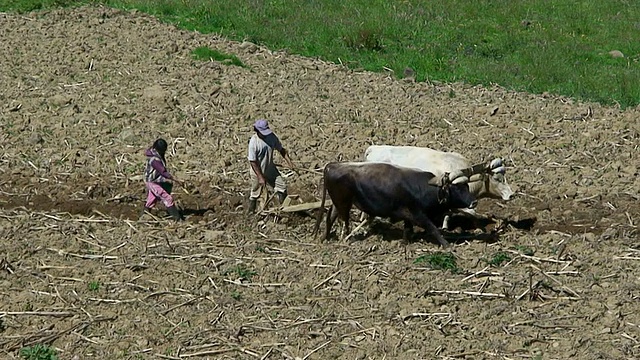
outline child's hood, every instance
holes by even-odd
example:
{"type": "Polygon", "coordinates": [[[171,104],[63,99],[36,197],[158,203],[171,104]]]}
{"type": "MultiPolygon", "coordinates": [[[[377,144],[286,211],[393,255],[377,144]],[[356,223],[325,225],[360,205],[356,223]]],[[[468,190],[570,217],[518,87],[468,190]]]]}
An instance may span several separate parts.
{"type": "Polygon", "coordinates": [[[152,148],[149,148],[145,150],[145,156],[148,157],[159,157],[159,155],[156,150],[152,148]]]}

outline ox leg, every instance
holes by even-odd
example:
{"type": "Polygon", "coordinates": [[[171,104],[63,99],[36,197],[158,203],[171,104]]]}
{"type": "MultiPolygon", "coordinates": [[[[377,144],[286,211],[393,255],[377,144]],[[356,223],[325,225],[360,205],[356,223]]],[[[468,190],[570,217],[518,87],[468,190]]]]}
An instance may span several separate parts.
{"type": "Polygon", "coordinates": [[[404,239],[405,243],[409,243],[412,237],[413,233],[413,225],[412,223],[408,221],[404,221],[403,236],[403,241],[404,239]]]}
{"type": "Polygon", "coordinates": [[[447,213],[444,217],[444,219],[442,225],[442,229],[444,230],[448,230],[449,228],[449,223],[450,215],[448,214],[447,213]]]}
{"type": "Polygon", "coordinates": [[[440,231],[427,216],[423,214],[416,215],[416,220],[418,221],[417,225],[421,227],[431,236],[437,240],[444,247],[448,247],[449,243],[445,240],[440,231]]]}
{"type": "Polygon", "coordinates": [[[347,215],[344,219],[344,225],[342,229],[341,238],[342,241],[345,241],[347,236],[350,234],[350,220],[348,212],[347,215]]]}
{"type": "Polygon", "coordinates": [[[325,211],[322,207],[318,209],[316,213],[316,221],[313,232],[314,239],[317,237],[320,226],[323,216],[325,216],[325,211]]]}
{"type": "Polygon", "coordinates": [[[324,238],[326,240],[329,238],[332,226],[335,221],[337,217],[338,213],[337,209],[334,208],[336,207],[332,205],[328,210],[327,213],[326,222],[326,226],[324,238]]]}
{"type": "Polygon", "coordinates": [[[351,199],[342,199],[337,196],[333,196],[334,201],[332,207],[330,208],[330,212],[331,216],[327,215],[327,226],[326,233],[328,237],[330,231],[333,224],[338,217],[343,220],[344,224],[341,235],[341,239],[344,240],[345,235],[344,234],[345,229],[349,231],[349,216],[352,205],[351,199]]]}
{"type": "Polygon", "coordinates": [[[363,236],[365,236],[365,237],[370,233],[373,222],[375,217],[364,213],[366,217],[366,222],[364,225],[364,230],[363,236]]]}

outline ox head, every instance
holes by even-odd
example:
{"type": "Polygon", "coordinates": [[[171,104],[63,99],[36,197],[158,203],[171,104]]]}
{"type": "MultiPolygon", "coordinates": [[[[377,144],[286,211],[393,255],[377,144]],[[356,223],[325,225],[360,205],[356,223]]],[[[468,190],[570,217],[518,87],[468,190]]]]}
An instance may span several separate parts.
{"type": "Polygon", "coordinates": [[[474,208],[477,204],[477,200],[470,192],[468,183],[470,179],[461,171],[455,171],[451,173],[445,173],[442,177],[440,187],[438,194],[438,201],[442,204],[446,203],[452,208],[474,208]]]}
{"type": "Polygon", "coordinates": [[[465,174],[469,177],[469,181],[474,189],[478,188],[474,193],[479,197],[486,197],[505,200],[505,201],[510,200],[514,193],[509,185],[505,182],[505,176],[506,168],[503,163],[503,159],[496,158],[486,164],[479,164],[474,166],[465,174]]]}

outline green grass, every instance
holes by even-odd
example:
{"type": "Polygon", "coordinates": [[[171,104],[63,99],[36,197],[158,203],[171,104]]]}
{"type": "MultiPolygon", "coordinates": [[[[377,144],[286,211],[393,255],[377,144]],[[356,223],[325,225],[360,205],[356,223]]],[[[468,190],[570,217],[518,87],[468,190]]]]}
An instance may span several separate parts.
{"type": "Polygon", "coordinates": [[[640,7],[628,0],[593,1],[531,0],[524,2],[500,0],[401,1],[363,0],[340,1],[336,0],[311,1],[307,0],[81,0],[5,0],[0,7],[0,11],[14,10],[23,11],[93,2],[121,8],[136,8],[187,29],[218,33],[235,40],[248,40],[275,49],[286,49],[291,52],[344,64],[353,68],[381,71],[386,67],[402,78],[405,67],[415,69],[416,80],[458,81],[488,85],[496,83],[512,89],[538,93],[547,92],[627,107],[640,104],[640,41],[640,7]],[[625,58],[613,58],[607,54],[612,50],[618,50],[625,54],[625,58]]]}
{"type": "Polygon", "coordinates": [[[496,267],[500,266],[505,262],[511,261],[511,257],[506,253],[501,251],[495,253],[490,260],[486,261],[490,266],[492,266],[496,267]]]}
{"type": "Polygon", "coordinates": [[[97,281],[92,281],[88,283],[88,288],[90,291],[94,291],[94,292],[98,291],[100,287],[100,283],[97,281]]]}
{"type": "Polygon", "coordinates": [[[535,252],[532,248],[525,246],[519,245],[515,247],[515,249],[525,255],[529,256],[533,256],[535,252]]]}
{"type": "Polygon", "coordinates": [[[37,345],[22,348],[20,351],[20,355],[23,359],[30,360],[56,360],[58,359],[56,350],[46,345],[37,344],[37,345]]]}
{"type": "Polygon", "coordinates": [[[241,300],[242,298],[242,293],[241,295],[238,291],[235,290],[231,293],[231,297],[235,300],[241,300]]]}
{"type": "Polygon", "coordinates": [[[249,281],[254,276],[258,274],[254,271],[248,268],[244,265],[242,263],[231,268],[224,271],[224,274],[227,275],[233,273],[235,273],[240,279],[249,281]]]}
{"type": "Polygon", "coordinates": [[[423,264],[427,264],[432,268],[438,270],[449,270],[453,273],[457,273],[460,270],[457,265],[455,256],[451,253],[439,252],[434,252],[436,253],[422,255],[414,260],[414,264],[422,265],[423,264]]]}
{"type": "Polygon", "coordinates": [[[220,52],[216,50],[211,49],[208,47],[204,46],[196,48],[192,52],[192,56],[196,59],[206,61],[212,60],[230,64],[241,67],[246,67],[237,56],[225,54],[220,52]]]}

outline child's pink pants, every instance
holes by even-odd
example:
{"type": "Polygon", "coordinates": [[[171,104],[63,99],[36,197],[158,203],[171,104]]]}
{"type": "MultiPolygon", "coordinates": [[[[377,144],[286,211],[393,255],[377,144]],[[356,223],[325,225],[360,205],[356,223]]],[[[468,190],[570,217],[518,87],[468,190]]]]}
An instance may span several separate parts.
{"type": "Polygon", "coordinates": [[[157,183],[151,182],[146,182],[145,185],[148,190],[148,194],[147,199],[145,206],[147,208],[151,208],[155,205],[158,200],[161,200],[164,205],[168,208],[174,205],[173,199],[171,195],[157,183]]]}

